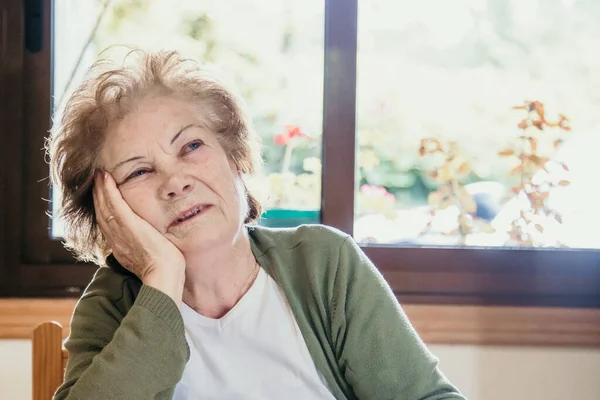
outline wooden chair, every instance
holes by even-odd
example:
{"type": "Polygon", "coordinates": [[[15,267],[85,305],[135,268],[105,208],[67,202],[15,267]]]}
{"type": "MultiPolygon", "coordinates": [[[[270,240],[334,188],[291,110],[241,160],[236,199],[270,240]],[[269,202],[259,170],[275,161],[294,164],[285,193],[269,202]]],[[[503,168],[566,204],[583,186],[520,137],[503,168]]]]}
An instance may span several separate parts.
{"type": "Polygon", "coordinates": [[[33,362],[33,380],[32,382],[33,400],[51,400],[56,390],[63,381],[68,354],[63,345],[62,325],[57,322],[46,322],[37,326],[33,333],[32,348],[33,362]]]}

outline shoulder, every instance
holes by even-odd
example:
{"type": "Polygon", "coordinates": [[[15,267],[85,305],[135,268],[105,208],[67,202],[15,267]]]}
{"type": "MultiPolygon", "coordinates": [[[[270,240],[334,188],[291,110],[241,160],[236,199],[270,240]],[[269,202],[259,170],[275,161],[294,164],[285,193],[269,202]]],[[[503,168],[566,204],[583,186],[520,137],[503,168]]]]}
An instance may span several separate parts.
{"type": "Polygon", "coordinates": [[[283,251],[314,251],[337,252],[345,241],[352,240],[350,236],[335,228],[318,224],[312,225],[303,225],[292,228],[269,228],[257,226],[249,227],[249,232],[257,250],[261,253],[265,253],[272,249],[283,251]]]}
{"type": "Polygon", "coordinates": [[[322,284],[333,285],[340,268],[345,269],[353,269],[358,261],[364,256],[352,237],[334,228],[322,225],[304,225],[294,228],[278,229],[259,227],[252,227],[249,231],[254,254],[269,273],[278,279],[280,284],[288,277],[291,284],[296,284],[300,285],[307,280],[312,286],[322,284]]]}

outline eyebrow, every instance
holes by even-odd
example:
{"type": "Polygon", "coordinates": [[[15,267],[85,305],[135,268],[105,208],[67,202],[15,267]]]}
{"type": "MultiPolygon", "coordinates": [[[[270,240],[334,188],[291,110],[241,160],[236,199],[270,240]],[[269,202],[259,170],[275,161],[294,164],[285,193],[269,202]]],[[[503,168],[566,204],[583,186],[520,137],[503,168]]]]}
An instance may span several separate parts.
{"type": "Polygon", "coordinates": [[[171,140],[170,144],[172,145],[179,137],[183,132],[191,127],[195,126],[195,124],[190,124],[186,126],[181,128],[174,136],[171,140]]]}
{"type": "MultiPolygon", "coordinates": [[[[112,169],[113,172],[120,167],[125,164],[129,162],[138,160],[144,158],[141,156],[135,156],[133,157],[128,159],[120,162],[115,165],[112,169]]],[[[171,146],[179,137],[183,132],[191,127],[196,126],[195,124],[190,124],[186,126],[181,128],[173,137],[170,142],[171,146]]]]}

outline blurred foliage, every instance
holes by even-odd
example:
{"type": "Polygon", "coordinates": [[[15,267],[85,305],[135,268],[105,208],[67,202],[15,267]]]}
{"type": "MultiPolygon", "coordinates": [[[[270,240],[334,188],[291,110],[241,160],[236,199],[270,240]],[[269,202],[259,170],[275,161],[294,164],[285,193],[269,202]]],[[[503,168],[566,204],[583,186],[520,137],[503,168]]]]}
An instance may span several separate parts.
{"type": "Polygon", "coordinates": [[[555,121],[549,120],[544,104],[539,101],[526,101],[513,109],[524,111],[526,115],[516,126],[523,132],[515,141],[514,145],[499,152],[500,156],[511,159],[514,164],[509,174],[519,177],[519,182],[512,189],[512,193],[520,197],[520,206],[519,215],[512,221],[509,236],[508,244],[529,246],[552,245],[560,246],[562,244],[553,239],[549,243],[543,234],[549,225],[562,224],[562,217],[559,211],[550,208],[548,204],[549,196],[554,188],[568,186],[571,182],[563,177],[569,170],[569,166],[557,159],[557,153],[565,140],[564,134],[571,131],[568,118],[559,113],[555,121]],[[558,167],[559,171],[552,170],[551,165],[558,167]]]}
{"type": "Polygon", "coordinates": [[[467,235],[481,232],[490,233],[494,230],[488,222],[476,216],[477,205],[472,195],[461,184],[465,177],[471,173],[471,168],[469,160],[461,150],[458,143],[453,141],[444,144],[436,138],[426,138],[421,140],[419,148],[419,156],[427,160],[426,172],[429,177],[437,182],[439,188],[428,195],[428,203],[430,207],[430,214],[431,218],[422,234],[429,233],[439,210],[453,208],[457,209],[456,226],[453,230],[442,234],[451,235],[458,235],[461,239],[461,245],[465,242],[467,235]]]}
{"type": "MultiPolygon", "coordinates": [[[[152,1],[142,0],[121,0],[119,1],[112,1],[111,15],[105,29],[112,33],[117,33],[125,23],[131,23],[132,19],[142,18],[148,11],[152,1]]],[[[102,1],[103,4],[106,1],[102,1]]]]}
{"type": "Polygon", "coordinates": [[[186,35],[201,43],[204,48],[203,54],[199,59],[204,62],[216,62],[215,53],[218,43],[214,33],[214,26],[210,16],[205,13],[199,13],[201,14],[194,17],[187,16],[182,23],[182,28],[186,35]]]}
{"type": "Polygon", "coordinates": [[[470,161],[471,173],[461,178],[461,184],[483,181],[496,181],[507,187],[513,187],[514,177],[506,173],[505,160],[495,155],[517,132],[509,105],[526,98],[541,98],[578,120],[578,129],[586,131],[599,129],[597,111],[600,107],[597,89],[600,85],[600,75],[592,73],[600,68],[600,57],[588,49],[600,47],[600,2],[551,0],[543,2],[503,0],[449,2],[425,0],[411,5],[387,1],[362,4],[359,16],[359,34],[357,127],[359,134],[359,148],[360,183],[378,185],[397,195],[398,207],[404,208],[427,204],[429,193],[438,190],[438,182],[424,175],[417,152],[420,138],[433,137],[445,142],[456,141],[470,161]]]}

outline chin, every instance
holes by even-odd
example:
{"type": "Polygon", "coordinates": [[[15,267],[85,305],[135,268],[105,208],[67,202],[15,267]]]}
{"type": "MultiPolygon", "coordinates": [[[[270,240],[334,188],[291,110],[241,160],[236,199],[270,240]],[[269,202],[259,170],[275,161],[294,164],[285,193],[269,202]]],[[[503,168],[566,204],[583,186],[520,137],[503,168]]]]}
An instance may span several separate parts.
{"type": "Polygon", "coordinates": [[[207,227],[203,229],[190,232],[184,236],[179,236],[173,240],[174,244],[184,253],[188,252],[203,251],[217,246],[225,240],[226,236],[222,230],[217,228],[207,227]]]}
{"type": "Polygon", "coordinates": [[[227,244],[232,246],[239,235],[240,227],[232,227],[223,223],[218,225],[199,227],[195,229],[185,232],[185,235],[178,235],[173,241],[177,248],[184,253],[205,252],[227,244]]]}

